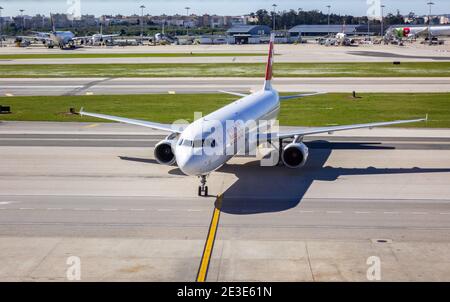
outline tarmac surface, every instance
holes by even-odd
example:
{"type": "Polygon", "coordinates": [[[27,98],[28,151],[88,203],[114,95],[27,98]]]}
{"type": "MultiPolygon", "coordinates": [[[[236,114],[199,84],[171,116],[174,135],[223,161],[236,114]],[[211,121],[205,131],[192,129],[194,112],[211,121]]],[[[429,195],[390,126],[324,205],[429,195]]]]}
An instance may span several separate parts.
{"type": "MultiPolygon", "coordinates": [[[[199,93],[215,93],[220,90],[227,90],[244,92],[255,91],[261,88],[262,82],[261,78],[65,78],[61,79],[53,78],[9,78],[0,80],[0,96],[61,95],[87,95],[122,94],[199,93]]],[[[329,92],[384,92],[388,93],[403,92],[450,92],[450,78],[275,78],[274,82],[276,89],[282,92],[297,92],[306,91],[329,92]]]]}
{"type": "MultiPolygon", "coordinates": [[[[0,65],[5,64],[94,64],[129,63],[139,64],[150,63],[260,63],[266,63],[267,43],[258,45],[206,45],[150,46],[110,47],[88,47],[71,50],[48,49],[43,47],[30,47],[26,48],[6,47],[0,50],[0,54],[64,54],[73,53],[77,54],[90,53],[96,54],[101,53],[186,53],[254,53],[263,54],[262,56],[194,57],[171,57],[123,58],[43,59],[0,59],[0,65]]],[[[277,55],[276,62],[388,62],[400,60],[404,62],[417,62],[450,61],[450,44],[447,40],[446,45],[430,46],[416,44],[407,44],[403,47],[392,45],[362,45],[358,47],[328,47],[310,43],[297,45],[287,44],[277,44],[275,51],[277,55]]]]}
{"type": "Polygon", "coordinates": [[[153,145],[163,138],[163,133],[137,127],[115,124],[17,122],[1,122],[0,128],[0,280],[66,280],[67,258],[73,255],[81,259],[81,280],[86,281],[196,281],[213,213],[221,209],[206,281],[365,281],[369,257],[376,256],[381,260],[381,281],[450,281],[450,129],[388,129],[358,130],[310,137],[305,141],[310,148],[310,159],[303,169],[290,170],[283,167],[261,167],[255,158],[237,157],[209,177],[210,197],[200,198],[196,196],[197,178],[184,176],[176,166],[160,166],[153,158],[153,145]]]}

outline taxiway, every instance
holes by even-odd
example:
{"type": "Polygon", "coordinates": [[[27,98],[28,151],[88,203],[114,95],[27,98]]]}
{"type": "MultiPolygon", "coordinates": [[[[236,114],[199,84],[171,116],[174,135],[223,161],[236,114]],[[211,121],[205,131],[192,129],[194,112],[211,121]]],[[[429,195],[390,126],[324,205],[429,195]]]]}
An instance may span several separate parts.
{"type": "Polygon", "coordinates": [[[261,167],[256,159],[238,157],[209,177],[210,198],[196,197],[197,178],[183,176],[177,167],[159,166],[152,157],[153,147],[163,134],[136,127],[116,124],[1,122],[0,130],[0,280],[66,280],[67,256],[77,256],[81,258],[82,280],[195,281],[213,212],[217,205],[221,213],[207,277],[208,281],[294,281],[366,280],[367,260],[370,256],[381,257],[382,280],[448,281],[450,274],[450,129],[389,129],[359,130],[307,138],[311,157],[305,168],[293,171],[282,167],[261,167]],[[216,195],[223,195],[221,205],[217,204],[216,195]]]}

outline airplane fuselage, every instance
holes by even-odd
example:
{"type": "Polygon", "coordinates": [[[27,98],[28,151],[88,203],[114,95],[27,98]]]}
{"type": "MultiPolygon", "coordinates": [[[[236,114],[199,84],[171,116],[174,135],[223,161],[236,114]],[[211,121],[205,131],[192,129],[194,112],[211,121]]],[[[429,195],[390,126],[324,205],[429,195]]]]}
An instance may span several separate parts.
{"type": "Polygon", "coordinates": [[[266,121],[272,121],[277,119],[280,108],[279,93],[274,90],[262,90],[242,98],[190,124],[181,134],[175,146],[175,155],[178,166],[186,175],[206,175],[220,167],[241,151],[244,146],[235,146],[238,140],[250,133],[254,133],[262,125],[266,126],[266,121]],[[215,135],[224,139],[203,142],[207,135],[212,133],[211,129],[216,131],[215,135]],[[208,148],[209,152],[207,155],[201,147],[208,148]],[[221,133],[216,133],[220,127],[221,133]]]}
{"type": "Polygon", "coordinates": [[[53,44],[63,47],[73,42],[73,39],[75,36],[72,32],[68,31],[57,31],[50,34],[50,38],[53,42],[53,44]]]}

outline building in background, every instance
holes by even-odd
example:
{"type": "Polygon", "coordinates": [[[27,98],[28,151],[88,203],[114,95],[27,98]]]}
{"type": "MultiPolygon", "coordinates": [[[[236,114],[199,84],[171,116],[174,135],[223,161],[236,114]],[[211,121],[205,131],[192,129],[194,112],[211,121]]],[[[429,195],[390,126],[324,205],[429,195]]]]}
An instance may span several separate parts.
{"type": "Polygon", "coordinates": [[[234,26],[227,30],[227,35],[234,38],[236,44],[258,44],[265,41],[271,32],[271,27],[264,25],[237,25],[239,26],[234,26]]]}

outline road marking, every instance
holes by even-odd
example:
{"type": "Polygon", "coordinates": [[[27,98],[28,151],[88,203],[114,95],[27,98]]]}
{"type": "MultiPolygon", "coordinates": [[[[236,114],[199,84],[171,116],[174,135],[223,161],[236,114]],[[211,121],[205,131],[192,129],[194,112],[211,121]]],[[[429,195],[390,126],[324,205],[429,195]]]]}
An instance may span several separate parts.
{"type": "Polygon", "coordinates": [[[438,214],[443,215],[450,215],[450,212],[446,213],[448,212],[443,212],[438,214]]]}
{"type": "Polygon", "coordinates": [[[309,210],[299,210],[300,213],[312,213],[315,211],[309,210]]]}
{"type": "Polygon", "coordinates": [[[399,214],[399,212],[383,212],[383,214],[399,214]]]}
{"type": "Polygon", "coordinates": [[[218,195],[217,200],[216,206],[214,209],[205,245],[197,277],[197,282],[205,282],[207,276],[210,260],[212,254],[220,216],[223,197],[222,195],[218,195]]]}
{"type": "Polygon", "coordinates": [[[82,127],[85,129],[93,128],[99,126],[99,124],[91,124],[86,126],[82,127]]]}
{"type": "Polygon", "coordinates": [[[62,208],[47,208],[47,210],[62,210],[62,208]]]}
{"type": "Polygon", "coordinates": [[[425,215],[429,213],[425,212],[413,212],[410,214],[417,215],[425,215]]]}
{"type": "Polygon", "coordinates": [[[364,211],[356,211],[353,213],[358,214],[369,214],[372,212],[364,211]]]}
{"type": "Polygon", "coordinates": [[[0,205],[7,205],[11,203],[12,202],[6,201],[2,202],[0,202],[0,205]]]}
{"type": "Polygon", "coordinates": [[[189,209],[186,211],[191,212],[199,212],[203,210],[198,209],[189,209]]]}
{"type": "Polygon", "coordinates": [[[100,210],[104,211],[117,211],[117,209],[113,208],[104,208],[100,210]]]}
{"type": "Polygon", "coordinates": [[[130,211],[145,211],[145,209],[130,209],[130,211]]]}
{"type": "Polygon", "coordinates": [[[34,210],[34,208],[19,208],[19,210],[34,210]]]}
{"type": "Polygon", "coordinates": [[[88,211],[91,209],[87,208],[74,208],[75,211],[88,211]]]}
{"type": "Polygon", "coordinates": [[[327,214],[340,214],[343,212],[341,211],[326,211],[327,214]]]}

